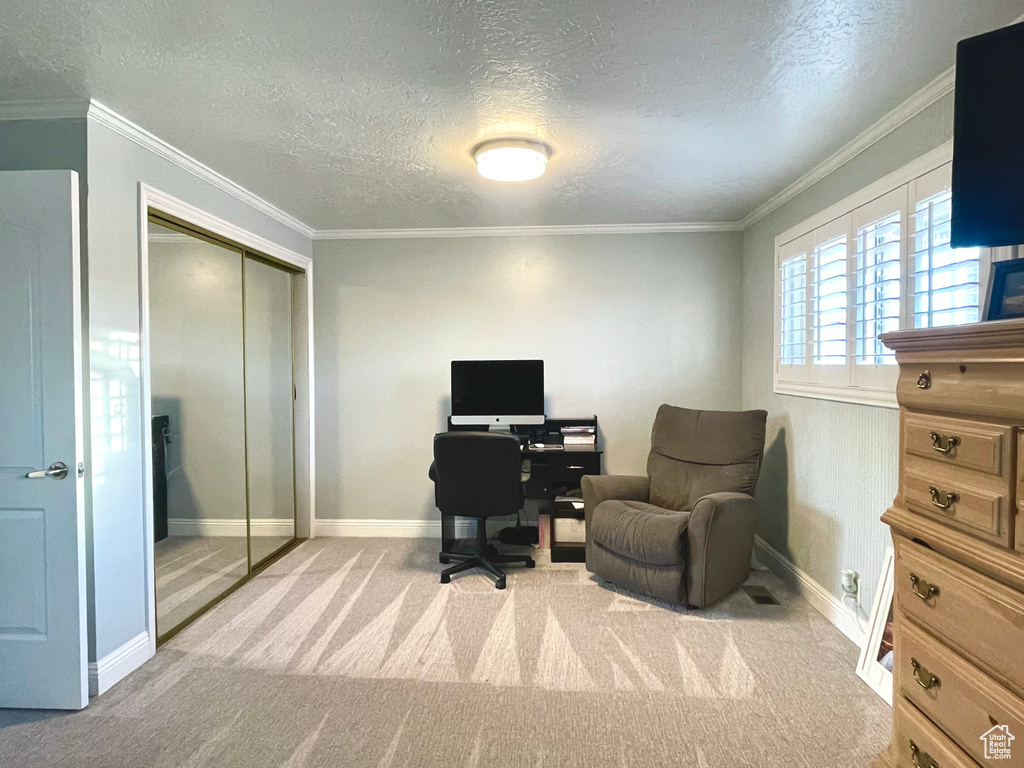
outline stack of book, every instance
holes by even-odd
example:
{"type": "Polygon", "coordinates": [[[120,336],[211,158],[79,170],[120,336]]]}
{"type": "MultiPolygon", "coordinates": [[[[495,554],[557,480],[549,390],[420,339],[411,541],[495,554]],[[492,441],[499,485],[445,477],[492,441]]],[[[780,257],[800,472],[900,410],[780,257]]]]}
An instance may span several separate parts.
{"type": "Polygon", "coordinates": [[[561,433],[564,446],[594,446],[596,442],[596,427],[583,425],[579,426],[570,426],[561,427],[561,433]]]}

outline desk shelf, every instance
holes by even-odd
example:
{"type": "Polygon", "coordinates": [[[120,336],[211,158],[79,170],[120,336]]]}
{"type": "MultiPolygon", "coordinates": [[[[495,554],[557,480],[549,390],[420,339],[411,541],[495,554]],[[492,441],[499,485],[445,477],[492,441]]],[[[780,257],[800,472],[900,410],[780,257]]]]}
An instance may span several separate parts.
{"type": "MultiPolygon", "coordinates": [[[[568,528],[578,534],[584,520],[584,509],[575,505],[582,503],[582,498],[575,496],[558,496],[551,500],[550,521],[550,546],[552,562],[585,562],[585,536],[583,541],[569,540],[559,540],[556,532],[558,528],[568,528]],[[565,521],[561,526],[558,521],[565,521]]],[[[573,535],[573,540],[579,537],[573,535]]]]}

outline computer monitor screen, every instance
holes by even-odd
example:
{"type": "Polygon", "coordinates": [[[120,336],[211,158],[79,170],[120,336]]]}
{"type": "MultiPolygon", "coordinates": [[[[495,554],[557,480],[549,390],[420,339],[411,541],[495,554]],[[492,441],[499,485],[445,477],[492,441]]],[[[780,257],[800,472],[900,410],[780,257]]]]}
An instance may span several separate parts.
{"type": "Polygon", "coordinates": [[[544,369],[542,360],[503,360],[499,361],[452,361],[451,369],[452,423],[456,425],[516,425],[544,423],[544,369]]]}

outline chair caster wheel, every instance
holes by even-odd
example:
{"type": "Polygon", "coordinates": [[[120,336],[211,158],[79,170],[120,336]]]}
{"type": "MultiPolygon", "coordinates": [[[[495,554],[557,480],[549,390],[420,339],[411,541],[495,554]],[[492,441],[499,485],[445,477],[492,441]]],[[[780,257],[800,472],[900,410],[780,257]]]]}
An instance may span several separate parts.
{"type": "Polygon", "coordinates": [[[440,583],[445,584],[450,583],[450,575],[446,574],[441,574],[440,579],[440,583]]]}
{"type": "Polygon", "coordinates": [[[442,564],[449,564],[450,562],[450,558],[442,554],[440,555],[439,556],[439,562],[442,564]]]}
{"type": "Polygon", "coordinates": [[[506,581],[505,577],[502,577],[496,581],[495,584],[496,589],[502,590],[506,589],[506,581]]]}
{"type": "Polygon", "coordinates": [[[535,563],[532,559],[528,559],[525,564],[527,568],[535,568],[535,563]]]}

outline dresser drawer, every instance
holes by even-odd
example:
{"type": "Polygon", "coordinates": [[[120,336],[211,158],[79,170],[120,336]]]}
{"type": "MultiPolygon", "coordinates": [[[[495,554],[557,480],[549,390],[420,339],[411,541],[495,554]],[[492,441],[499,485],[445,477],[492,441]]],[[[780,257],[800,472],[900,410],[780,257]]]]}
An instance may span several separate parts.
{"type": "Polygon", "coordinates": [[[966,360],[962,363],[940,362],[902,363],[897,384],[897,399],[900,405],[912,411],[943,412],[991,418],[1019,419],[1024,409],[1024,389],[1019,385],[1024,379],[1024,362],[974,362],[966,360]]]}
{"type": "Polygon", "coordinates": [[[978,667],[1020,695],[1024,689],[1024,594],[1010,588],[903,537],[896,537],[897,551],[894,578],[896,604],[905,615],[963,654],[978,667]]]}
{"type": "Polygon", "coordinates": [[[1018,430],[1017,466],[1016,471],[1016,500],[1017,504],[1015,532],[1015,546],[1018,551],[1024,553],[1024,430],[1018,430]]]}
{"type": "Polygon", "coordinates": [[[979,537],[1008,547],[1012,546],[1014,527],[1011,490],[1009,478],[938,463],[929,459],[909,455],[904,457],[902,491],[904,504],[907,509],[922,514],[979,537]]]}
{"type": "MultiPolygon", "coordinates": [[[[897,630],[895,677],[897,696],[902,694],[980,763],[984,760],[984,744],[979,737],[995,725],[1007,725],[1011,734],[1024,734],[1024,702],[926,632],[909,621],[901,621],[897,630]]],[[[1024,768],[1024,749],[1015,751],[1011,759],[999,760],[1001,765],[1016,768],[1024,768]]]]}
{"type": "Polygon", "coordinates": [[[893,724],[893,754],[896,768],[977,768],[977,764],[941,731],[919,712],[904,698],[897,696],[894,701],[893,724]]]}
{"type": "Polygon", "coordinates": [[[908,412],[903,415],[903,449],[905,453],[945,464],[1003,477],[1008,476],[1011,470],[1013,429],[1006,426],[908,412]]]}

